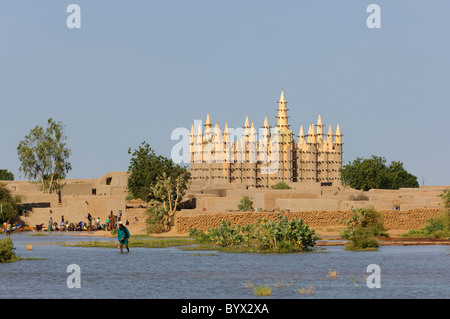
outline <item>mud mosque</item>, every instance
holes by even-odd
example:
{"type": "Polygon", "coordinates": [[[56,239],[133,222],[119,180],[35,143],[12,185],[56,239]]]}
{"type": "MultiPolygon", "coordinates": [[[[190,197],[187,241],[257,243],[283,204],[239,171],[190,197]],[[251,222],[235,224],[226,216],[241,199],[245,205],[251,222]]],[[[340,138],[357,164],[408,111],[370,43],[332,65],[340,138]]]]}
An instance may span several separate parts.
{"type": "Polygon", "coordinates": [[[340,173],[343,151],[342,134],[338,123],[334,134],[330,123],[326,135],[324,131],[324,126],[320,114],[316,124],[309,124],[307,135],[301,125],[297,139],[290,128],[287,104],[283,90],[278,102],[277,122],[272,130],[266,115],[263,125],[257,134],[253,121],[251,125],[247,115],[241,134],[232,134],[226,122],[222,133],[219,123],[215,122],[214,129],[208,112],[204,128],[199,125],[196,129],[192,123],[190,138],[190,169],[193,184],[210,184],[233,183],[244,184],[250,188],[268,188],[280,182],[318,182],[330,185],[341,184],[340,173]]]}

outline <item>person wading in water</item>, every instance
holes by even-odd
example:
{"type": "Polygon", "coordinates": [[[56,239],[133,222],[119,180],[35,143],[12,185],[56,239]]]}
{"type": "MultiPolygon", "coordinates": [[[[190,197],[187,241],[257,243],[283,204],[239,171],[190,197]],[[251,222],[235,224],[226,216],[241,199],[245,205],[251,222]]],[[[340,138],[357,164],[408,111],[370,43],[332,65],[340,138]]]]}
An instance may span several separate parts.
{"type": "Polygon", "coordinates": [[[124,245],[129,253],[128,240],[130,236],[129,230],[123,225],[121,221],[117,224],[119,224],[118,233],[118,240],[120,244],[120,253],[123,253],[123,247],[124,245]]]}

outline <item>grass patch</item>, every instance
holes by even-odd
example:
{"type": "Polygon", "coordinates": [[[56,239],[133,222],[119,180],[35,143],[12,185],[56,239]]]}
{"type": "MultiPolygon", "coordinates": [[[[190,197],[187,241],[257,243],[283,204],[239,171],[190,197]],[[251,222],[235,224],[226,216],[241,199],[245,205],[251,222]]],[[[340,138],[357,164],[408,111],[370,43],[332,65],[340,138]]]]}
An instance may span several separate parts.
{"type": "Polygon", "coordinates": [[[299,294],[304,295],[314,295],[315,291],[314,286],[310,286],[307,290],[305,287],[300,288],[296,288],[299,293],[299,294]]]}
{"type": "Polygon", "coordinates": [[[338,277],[338,271],[334,270],[330,271],[328,273],[328,278],[333,279],[337,279],[338,277]]]}
{"type": "Polygon", "coordinates": [[[194,253],[192,254],[188,254],[188,256],[217,256],[217,253],[194,253]]]}
{"type": "Polygon", "coordinates": [[[253,283],[251,282],[249,282],[245,284],[245,288],[248,289],[253,289],[254,287],[253,283]]]}
{"type": "Polygon", "coordinates": [[[275,254],[285,253],[287,254],[294,253],[298,254],[303,253],[324,253],[325,248],[315,248],[311,250],[307,251],[296,251],[294,252],[289,249],[282,249],[274,250],[266,249],[257,244],[255,240],[255,243],[248,246],[243,245],[227,246],[224,247],[216,244],[210,243],[203,243],[195,245],[180,247],[180,249],[188,251],[209,251],[213,250],[218,252],[227,253],[246,253],[269,254],[275,254]]]}
{"type": "Polygon", "coordinates": [[[353,276],[355,277],[349,277],[349,278],[353,283],[355,287],[357,287],[361,284],[363,284],[367,282],[367,276],[362,277],[358,275],[353,276]]]}
{"type": "MultiPolygon", "coordinates": [[[[162,248],[175,247],[186,246],[194,244],[194,239],[190,238],[166,238],[160,239],[146,238],[130,238],[129,243],[129,247],[152,248],[162,248]]],[[[86,247],[90,248],[94,247],[107,248],[117,248],[118,244],[118,241],[99,241],[83,241],[75,243],[64,244],[65,246],[78,247],[86,247]]]]}
{"type": "Polygon", "coordinates": [[[258,286],[254,286],[253,291],[254,289],[254,295],[259,296],[264,296],[271,295],[272,291],[272,288],[263,284],[264,285],[258,286]]]}
{"type": "Polygon", "coordinates": [[[285,282],[278,280],[276,284],[273,286],[276,288],[287,288],[293,285],[293,283],[291,282],[285,282]]]}

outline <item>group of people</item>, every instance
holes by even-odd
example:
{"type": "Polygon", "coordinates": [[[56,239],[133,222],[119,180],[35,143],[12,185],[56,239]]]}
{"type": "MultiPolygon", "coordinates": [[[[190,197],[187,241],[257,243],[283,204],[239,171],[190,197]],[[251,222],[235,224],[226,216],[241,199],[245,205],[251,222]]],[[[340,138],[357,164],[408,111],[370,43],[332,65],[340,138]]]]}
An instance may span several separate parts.
{"type": "MultiPolygon", "coordinates": [[[[111,231],[118,228],[118,223],[121,222],[122,216],[122,212],[120,209],[118,214],[114,214],[113,211],[111,211],[106,220],[106,228],[111,231]]],[[[128,220],[127,223],[128,225],[128,220]]]]}
{"type": "MultiPolygon", "coordinates": [[[[113,211],[107,216],[106,223],[102,224],[99,216],[95,221],[92,217],[90,213],[86,217],[87,221],[71,222],[65,219],[63,215],[61,217],[61,221],[59,224],[55,221],[53,219],[51,210],[49,210],[49,218],[47,230],[50,231],[88,231],[107,230],[111,231],[119,228],[119,223],[121,223],[122,213],[120,210],[118,215],[113,213],[113,211]]],[[[36,225],[36,230],[42,230],[44,224],[36,225]]],[[[128,219],[125,225],[129,225],[128,219]]]]}
{"type": "Polygon", "coordinates": [[[22,230],[22,224],[19,222],[17,222],[13,225],[8,219],[7,221],[3,223],[3,229],[6,236],[10,236],[13,231],[17,231],[21,232],[22,230]]]}
{"type": "MultiPolygon", "coordinates": [[[[67,230],[71,231],[75,230],[79,231],[86,230],[113,230],[117,229],[117,233],[119,244],[120,251],[122,254],[124,245],[128,253],[129,251],[128,240],[130,237],[130,233],[128,229],[122,222],[122,211],[119,210],[119,214],[115,215],[112,210],[106,220],[106,224],[101,224],[99,216],[94,223],[92,217],[89,212],[87,217],[88,223],[81,221],[78,223],[76,225],[65,220],[62,214],[61,219],[60,228],[58,229],[56,222],[53,222],[52,216],[50,216],[49,225],[48,230],[67,230]]],[[[128,219],[125,225],[129,225],[128,219]]]]}
{"type": "MultiPolygon", "coordinates": [[[[112,230],[117,229],[117,233],[119,244],[120,252],[123,253],[123,245],[129,253],[128,239],[130,238],[130,233],[128,229],[121,221],[122,214],[120,210],[118,215],[114,215],[112,211],[107,218],[106,225],[100,223],[100,219],[99,216],[94,223],[91,215],[86,216],[88,223],[81,221],[75,224],[65,219],[63,215],[61,217],[61,222],[58,228],[58,223],[53,221],[50,209],[50,214],[48,226],[48,231],[56,231],[63,230],[73,231],[96,230],[112,230]]],[[[15,225],[13,226],[8,220],[2,224],[6,236],[10,236],[12,231],[15,229],[20,228],[20,224],[15,225]]],[[[43,229],[44,224],[36,225],[36,230],[39,231],[43,229]]],[[[125,224],[129,225],[128,219],[125,224]]]]}

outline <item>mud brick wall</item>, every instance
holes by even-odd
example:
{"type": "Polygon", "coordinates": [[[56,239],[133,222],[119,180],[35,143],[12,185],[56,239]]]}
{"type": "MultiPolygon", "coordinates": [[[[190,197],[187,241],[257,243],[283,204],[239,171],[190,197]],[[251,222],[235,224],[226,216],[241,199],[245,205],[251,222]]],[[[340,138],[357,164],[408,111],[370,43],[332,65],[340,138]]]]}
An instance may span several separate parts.
{"type": "MultiPolygon", "coordinates": [[[[206,213],[202,212],[184,210],[176,214],[175,221],[176,232],[185,233],[189,232],[189,228],[194,227],[200,230],[206,230],[213,227],[218,227],[222,221],[230,220],[233,225],[237,225],[254,224],[261,218],[276,220],[277,216],[277,212],[239,212],[217,213],[206,213]]],[[[382,210],[378,211],[384,216],[384,226],[389,230],[400,230],[419,229],[431,218],[436,217],[445,211],[438,209],[413,209],[408,211],[402,211],[382,210]]],[[[323,211],[289,212],[281,212],[280,214],[285,216],[289,219],[296,218],[302,218],[311,228],[318,227],[327,227],[344,226],[337,221],[341,218],[348,219],[353,214],[349,211],[323,211]]]]}

